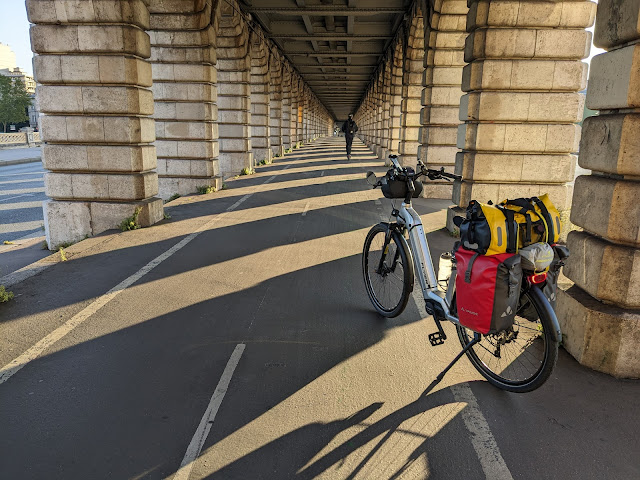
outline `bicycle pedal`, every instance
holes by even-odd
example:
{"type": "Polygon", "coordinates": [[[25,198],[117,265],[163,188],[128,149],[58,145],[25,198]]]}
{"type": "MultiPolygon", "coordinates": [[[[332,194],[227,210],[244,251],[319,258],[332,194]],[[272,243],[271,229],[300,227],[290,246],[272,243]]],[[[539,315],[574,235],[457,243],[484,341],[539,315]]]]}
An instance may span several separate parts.
{"type": "Polygon", "coordinates": [[[443,344],[446,339],[446,335],[442,333],[438,332],[436,332],[428,335],[429,340],[432,346],[435,346],[443,344]]]}

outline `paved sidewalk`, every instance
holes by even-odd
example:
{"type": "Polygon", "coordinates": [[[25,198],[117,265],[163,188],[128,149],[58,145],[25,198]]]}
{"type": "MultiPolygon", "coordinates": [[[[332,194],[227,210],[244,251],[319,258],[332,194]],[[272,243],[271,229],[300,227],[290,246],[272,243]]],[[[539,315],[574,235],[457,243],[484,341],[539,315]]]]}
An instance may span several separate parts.
{"type": "MultiPolygon", "coordinates": [[[[354,146],[354,160],[346,162],[342,138],[321,139],[257,170],[257,174],[227,182],[229,188],[218,193],[178,198],[166,210],[171,217],[155,227],[128,232],[109,232],[69,247],[62,262],[59,254],[45,258],[11,287],[17,297],[0,308],[0,478],[61,479],[113,478],[302,479],[572,479],[640,479],[638,447],[640,382],[619,380],[584,369],[563,351],[551,379],[534,393],[519,395],[496,390],[480,377],[466,359],[460,361],[437,388],[425,394],[428,385],[460,349],[450,325],[444,326],[451,340],[435,348],[428,345],[427,334],[435,330],[416,288],[404,314],[385,322],[372,311],[361,277],[361,248],[368,229],[389,213],[392,203],[366,184],[363,174],[373,168],[379,175],[386,170],[359,141],[354,146]]],[[[424,221],[434,258],[454,241],[443,229],[447,201],[420,199],[415,204],[424,221]]]]}
{"type": "Polygon", "coordinates": [[[0,148],[0,166],[9,165],[14,165],[41,161],[41,147],[17,147],[15,148],[0,148]]]}

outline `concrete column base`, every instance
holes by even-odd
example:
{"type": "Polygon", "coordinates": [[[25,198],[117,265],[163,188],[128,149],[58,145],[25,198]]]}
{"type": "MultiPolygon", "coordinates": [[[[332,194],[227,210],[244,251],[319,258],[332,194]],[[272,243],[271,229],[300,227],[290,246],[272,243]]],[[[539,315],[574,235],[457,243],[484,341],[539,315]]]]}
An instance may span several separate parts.
{"type": "Polygon", "coordinates": [[[389,150],[386,148],[382,147],[379,152],[378,154],[378,158],[382,160],[387,160],[389,155],[389,150]]]}
{"type": "Polygon", "coordinates": [[[466,218],[466,210],[458,206],[451,206],[447,211],[447,216],[446,227],[449,232],[459,235],[459,230],[457,226],[453,222],[454,217],[458,216],[461,217],[466,218]]]}
{"type": "Polygon", "coordinates": [[[153,197],[145,200],[123,203],[101,202],[74,202],[50,200],[43,202],[43,207],[46,230],[46,240],[50,250],[56,250],[61,244],[77,242],[89,236],[96,235],[110,229],[117,229],[123,220],[132,216],[137,208],[141,208],[137,221],[140,226],[145,227],[150,226],[163,219],[163,200],[157,197],[153,197]]]}
{"type": "Polygon", "coordinates": [[[637,346],[640,342],[640,311],[622,309],[618,307],[601,303],[575,285],[565,291],[559,288],[557,304],[557,315],[563,334],[563,346],[581,365],[621,378],[640,378],[640,350],[637,346]]]}
{"type": "Polygon", "coordinates": [[[199,187],[211,186],[218,190],[220,190],[222,186],[222,177],[216,176],[217,177],[199,178],[173,177],[159,177],[159,196],[164,199],[167,199],[176,194],[183,196],[197,192],[199,187]]]}

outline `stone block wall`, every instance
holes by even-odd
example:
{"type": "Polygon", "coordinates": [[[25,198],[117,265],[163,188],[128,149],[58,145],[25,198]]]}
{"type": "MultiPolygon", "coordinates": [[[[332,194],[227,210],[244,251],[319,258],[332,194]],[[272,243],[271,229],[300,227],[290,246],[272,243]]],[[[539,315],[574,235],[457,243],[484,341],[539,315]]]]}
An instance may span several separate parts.
{"type": "MultiPolygon", "coordinates": [[[[462,81],[462,71],[464,64],[464,47],[467,34],[466,27],[468,8],[466,3],[458,0],[441,0],[436,2],[429,22],[425,22],[425,39],[426,47],[424,61],[421,120],[420,143],[418,158],[430,168],[437,169],[443,168],[453,174],[457,150],[457,131],[460,124],[459,113],[460,100],[463,94],[461,89],[462,81]]],[[[452,199],[452,184],[444,181],[425,181],[423,188],[423,197],[452,199]]]]}
{"type": "Polygon", "coordinates": [[[118,226],[125,219],[139,209],[138,221],[142,225],[151,225],[163,217],[162,200],[156,196],[158,192],[153,111],[152,77],[150,64],[149,13],[145,4],[140,0],[128,2],[106,2],[95,0],[55,3],[30,0],[26,4],[31,27],[31,36],[38,101],[40,106],[43,147],[43,164],[48,171],[45,175],[45,191],[49,199],[43,205],[47,243],[51,249],[118,226]]]}
{"type": "Polygon", "coordinates": [[[269,96],[270,82],[269,58],[270,54],[268,47],[260,35],[252,32],[251,39],[251,87],[251,139],[254,162],[271,161],[270,132],[270,127],[269,123],[270,115],[270,100],[269,96]]]}
{"type": "Polygon", "coordinates": [[[463,209],[472,198],[482,202],[547,193],[559,209],[566,210],[570,207],[571,189],[580,134],[579,122],[582,118],[585,97],[579,92],[585,88],[587,66],[580,60],[588,56],[591,38],[585,28],[593,24],[596,4],[587,1],[543,2],[523,0],[518,2],[477,0],[469,3],[464,59],[467,63],[463,70],[462,89],[466,94],[461,101],[459,118],[465,122],[458,130],[458,147],[463,150],[456,157],[456,172],[464,177],[465,181],[454,184],[453,201],[463,209]]]}
{"type": "Polygon", "coordinates": [[[575,283],[573,287],[561,292],[558,299],[558,316],[563,330],[565,347],[581,364],[620,377],[640,378],[640,250],[640,162],[639,158],[640,104],[640,3],[636,1],[600,0],[598,4],[594,44],[608,51],[592,59],[586,100],[588,108],[599,111],[599,115],[587,118],[584,123],[579,160],[580,167],[592,170],[592,174],[576,178],[570,221],[584,230],[569,233],[567,242],[571,255],[564,270],[565,275],[575,283]]]}
{"type": "Polygon", "coordinates": [[[176,194],[183,195],[197,191],[198,187],[209,186],[220,188],[222,183],[218,159],[219,152],[218,135],[217,83],[216,26],[211,24],[211,18],[216,16],[208,3],[199,6],[192,3],[175,4],[152,2],[150,6],[151,18],[151,28],[149,34],[151,41],[151,56],[155,110],[153,116],[155,120],[159,196],[166,199],[176,194]]]}

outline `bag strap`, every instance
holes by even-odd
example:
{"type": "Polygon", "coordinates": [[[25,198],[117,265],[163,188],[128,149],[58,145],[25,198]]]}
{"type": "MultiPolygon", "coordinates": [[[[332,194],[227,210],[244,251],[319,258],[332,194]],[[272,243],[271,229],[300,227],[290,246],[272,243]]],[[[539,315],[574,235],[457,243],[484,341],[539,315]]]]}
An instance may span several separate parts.
{"type": "Polygon", "coordinates": [[[467,269],[465,273],[465,282],[467,283],[471,283],[471,278],[472,268],[474,263],[480,254],[479,253],[475,253],[471,258],[467,269]]]}
{"type": "Polygon", "coordinates": [[[547,237],[546,239],[547,243],[550,239],[554,239],[555,237],[554,227],[553,220],[548,210],[542,201],[537,197],[532,197],[532,201],[537,205],[541,212],[547,227],[547,237]]]}
{"type": "Polygon", "coordinates": [[[515,220],[515,211],[502,207],[498,206],[498,207],[505,217],[507,226],[507,252],[512,253],[517,253],[517,228],[515,220]]]}

